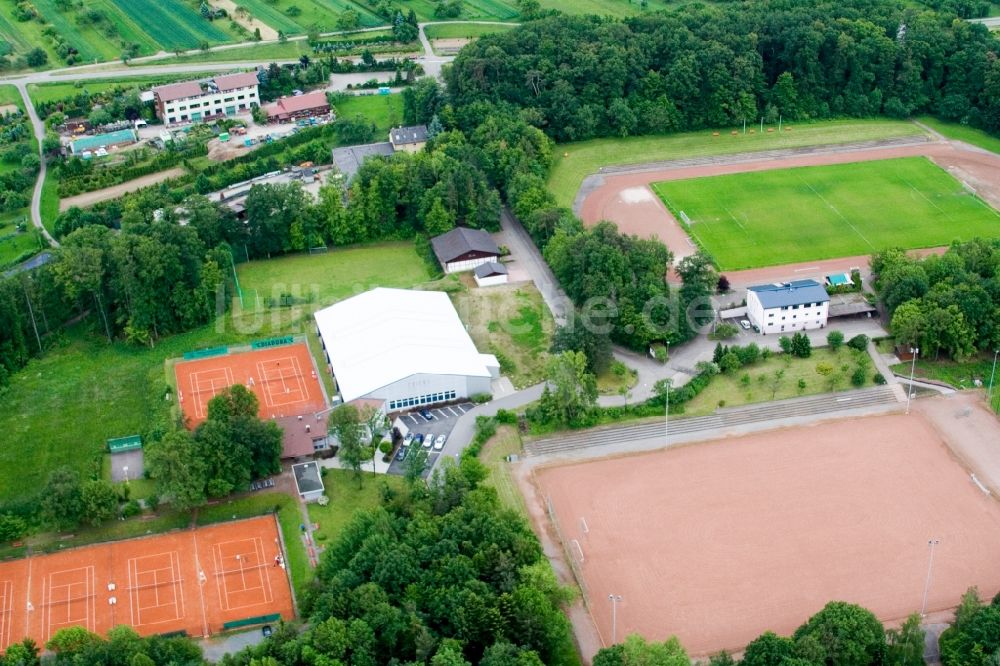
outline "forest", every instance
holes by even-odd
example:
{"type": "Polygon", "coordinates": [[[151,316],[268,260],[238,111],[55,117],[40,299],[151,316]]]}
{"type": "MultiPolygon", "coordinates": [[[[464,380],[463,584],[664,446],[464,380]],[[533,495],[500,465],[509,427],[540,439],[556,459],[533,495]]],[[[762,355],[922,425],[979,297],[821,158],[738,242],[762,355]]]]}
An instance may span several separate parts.
{"type": "Polygon", "coordinates": [[[449,95],[458,109],[480,102],[509,103],[531,114],[531,122],[560,142],[602,136],[626,136],[729,126],[764,117],[766,122],[837,117],[906,116],[924,112],[991,131],[1000,130],[1000,63],[996,57],[1000,41],[983,26],[958,20],[946,9],[942,14],[901,3],[866,0],[807,2],[799,0],[766,0],[759,2],[712,4],[693,3],[670,13],[657,13],[623,20],[555,16],[528,23],[517,30],[485,36],[464,49],[446,75],[449,95]]]}

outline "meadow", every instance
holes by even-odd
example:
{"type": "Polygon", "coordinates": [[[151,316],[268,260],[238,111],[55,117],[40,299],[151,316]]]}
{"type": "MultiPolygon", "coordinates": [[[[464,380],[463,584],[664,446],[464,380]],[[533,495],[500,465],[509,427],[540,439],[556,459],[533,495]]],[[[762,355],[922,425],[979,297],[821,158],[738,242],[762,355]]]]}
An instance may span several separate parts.
{"type": "Polygon", "coordinates": [[[312,305],[323,306],[375,287],[410,287],[429,280],[426,265],[416,253],[413,242],[395,242],[329,250],[325,253],[293,255],[269,260],[253,261],[239,265],[237,271],[247,307],[259,296],[263,305],[270,298],[278,299],[282,293],[293,293],[309,300],[312,305]]]}
{"type": "Polygon", "coordinates": [[[943,246],[954,240],[968,240],[977,236],[995,236],[1000,230],[1000,214],[964,190],[961,184],[925,157],[910,158],[754,172],[653,184],[652,188],[679,220],[684,212],[690,221],[686,229],[715,260],[721,270],[734,270],[866,254],[894,245],[910,249],[943,246]]]}
{"type": "Polygon", "coordinates": [[[153,86],[184,80],[190,80],[193,74],[178,74],[176,75],[162,75],[154,77],[124,77],[116,79],[101,79],[83,80],[76,82],[63,82],[32,84],[28,84],[28,92],[33,104],[37,105],[42,103],[56,101],[74,97],[85,92],[94,94],[121,87],[134,88],[141,90],[147,90],[153,86]]]}
{"type": "Polygon", "coordinates": [[[793,125],[791,131],[730,135],[731,128],[720,129],[717,137],[711,130],[674,134],[617,138],[604,138],[559,145],[555,148],[556,159],[547,184],[560,205],[570,207],[585,177],[596,172],[602,167],[640,164],[648,162],[820,145],[833,145],[924,134],[924,130],[909,122],[881,120],[845,120],[793,125]]]}

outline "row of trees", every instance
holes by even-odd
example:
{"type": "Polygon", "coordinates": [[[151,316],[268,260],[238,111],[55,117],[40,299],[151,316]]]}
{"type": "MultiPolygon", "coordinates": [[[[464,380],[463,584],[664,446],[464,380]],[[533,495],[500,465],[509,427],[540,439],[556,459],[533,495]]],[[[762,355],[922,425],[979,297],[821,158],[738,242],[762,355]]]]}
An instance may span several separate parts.
{"type": "Polygon", "coordinates": [[[983,26],[954,20],[955,15],[873,0],[824,1],[768,0],[751,4],[687,5],[673,12],[651,14],[629,19],[554,16],[528,23],[518,30],[487,36],[464,49],[446,75],[449,93],[458,108],[488,100],[511,103],[534,113],[537,125],[558,140],[579,140],[597,136],[623,136],[725,126],[763,117],[772,120],[887,114],[898,118],[925,111],[990,130],[1000,130],[1000,42],[983,26]]]}
{"type": "Polygon", "coordinates": [[[911,257],[897,247],[874,254],[871,261],[877,291],[890,319],[893,333],[899,345],[920,347],[922,356],[937,356],[942,352],[957,360],[963,360],[978,352],[1000,349],[1000,240],[977,239],[964,243],[955,243],[942,255],[930,255],[922,259],[911,257]]]}

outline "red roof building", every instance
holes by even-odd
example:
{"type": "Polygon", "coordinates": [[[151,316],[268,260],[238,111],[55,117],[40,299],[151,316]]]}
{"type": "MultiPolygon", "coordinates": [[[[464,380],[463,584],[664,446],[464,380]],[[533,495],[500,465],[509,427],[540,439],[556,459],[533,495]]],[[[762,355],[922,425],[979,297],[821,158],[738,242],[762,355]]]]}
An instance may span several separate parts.
{"type": "Polygon", "coordinates": [[[299,119],[324,115],[330,113],[330,105],[324,92],[318,91],[292,97],[284,97],[271,104],[264,107],[268,115],[270,122],[277,122],[281,123],[293,121],[299,119]]]}

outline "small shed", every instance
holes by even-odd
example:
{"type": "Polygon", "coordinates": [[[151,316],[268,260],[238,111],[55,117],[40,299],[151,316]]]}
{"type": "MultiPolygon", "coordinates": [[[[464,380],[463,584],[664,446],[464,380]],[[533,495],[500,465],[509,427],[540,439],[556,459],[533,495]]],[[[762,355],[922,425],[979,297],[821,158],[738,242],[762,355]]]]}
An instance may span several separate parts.
{"type": "Polygon", "coordinates": [[[322,480],[318,463],[313,461],[304,463],[293,465],[292,469],[295,478],[297,490],[301,498],[307,502],[316,501],[319,497],[323,495],[325,488],[322,480]]]}
{"type": "Polygon", "coordinates": [[[479,287],[485,287],[506,284],[508,281],[508,270],[504,264],[492,261],[478,266],[474,270],[474,279],[479,287]]]}
{"type": "Polygon", "coordinates": [[[434,253],[446,273],[469,271],[480,265],[492,262],[496,263],[499,259],[500,251],[490,234],[481,229],[458,227],[444,234],[434,237],[431,242],[434,253]]]}

